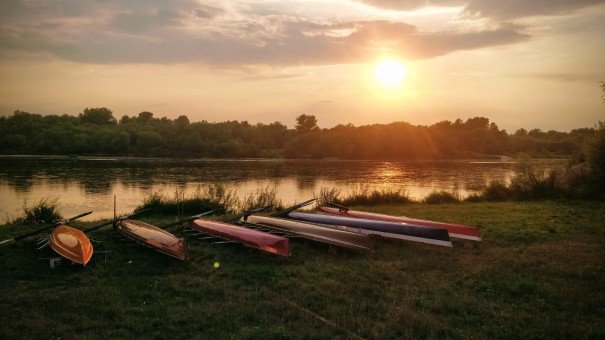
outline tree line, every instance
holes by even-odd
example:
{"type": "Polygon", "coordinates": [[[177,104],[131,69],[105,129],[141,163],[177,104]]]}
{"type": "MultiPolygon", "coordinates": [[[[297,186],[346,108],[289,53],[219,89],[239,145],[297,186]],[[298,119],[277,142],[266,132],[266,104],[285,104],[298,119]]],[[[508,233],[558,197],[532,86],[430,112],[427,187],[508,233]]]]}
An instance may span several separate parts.
{"type": "Polygon", "coordinates": [[[111,110],[104,108],[86,108],[77,116],[65,115],[44,115],[15,111],[12,115],[0,117],[0,154],[152,156],[157,157],[202,157],[225,158],[258,157],[368,159],[428,159],[477,158],[495,155],[515,156],[522,153],[535,157],[580,157],[584,140],[595,134],[595,128],[581,128],[566,132],[518,129],[513,134],[501,129],[487,118],[479,117],[438,122],[429,126],[415,125],[405,122],[359,126],[340,125],[327,129],[320,129],[317,125],[317,118],[312,115],[302,115],[296,118],[296,129],[289,129],[280,122],[251,124],[246,121],[229,121],[214,123],[204,121],[192,122],[184,115],[171,119],[164,117],[156,118],[152,112],[144,111],[135,116],[122,116],[118,121],[111,110]]]}

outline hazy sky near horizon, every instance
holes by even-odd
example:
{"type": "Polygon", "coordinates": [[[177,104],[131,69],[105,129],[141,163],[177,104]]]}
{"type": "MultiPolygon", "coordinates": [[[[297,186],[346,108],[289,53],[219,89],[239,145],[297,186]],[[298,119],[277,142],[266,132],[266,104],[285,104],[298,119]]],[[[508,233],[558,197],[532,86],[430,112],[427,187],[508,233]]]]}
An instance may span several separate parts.
{"type": "Polygon", "coordinates": [[[348,123],[359,125],[400,121],[429,125],[439,121],[483,116],[512,133],[518,128],[567,131],[605,121],[605,108],[598,83],[605,78],[605,0],[341,0],[319,1],[275,0],[169,0],[67,0],[63,1],[3,0],[0,4],[0,115],[9,115],[16,110],[42,114],[77,114],[87,107],[108,107],[116,118],[151,110],[155,117],[187,115],[191,121],[247,120],[251,123],[279,121],[293,128],[297,115],[314,114],[323,128],[348,123]],[[375,63],[385,59],[399,60],[407,69],[407,78],[397,87],[384,87],[374,78],[375,63]]]}

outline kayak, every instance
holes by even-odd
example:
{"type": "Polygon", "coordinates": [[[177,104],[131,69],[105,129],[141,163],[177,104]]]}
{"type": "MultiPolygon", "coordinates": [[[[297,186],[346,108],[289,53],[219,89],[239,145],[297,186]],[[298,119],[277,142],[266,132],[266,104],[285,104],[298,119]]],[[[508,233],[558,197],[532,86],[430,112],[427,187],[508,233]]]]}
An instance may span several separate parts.
{"type": "Polygon", "coordinates": [[[80,230],[65,225],[61,225],[55,228],[54,228],[50,235],[49,240],[50,247],[61,256],[79,264],[86,265],[93,255],[93,247],[87,236],[80,230]]]}
{"type": "Polygon", "coordinates": [[[395,216],[382,214],[358,211],[347,209],[342,209],[331,207],[322,206],[317,209],[322,213],[347,217],[370,220],[385,221],[389,222],[411,224],[421,226],[441,228],[448,230],[450,237],[477,241],[481,241],[480,233],[478,228],[466,225],[457,224],[418,219],[401,216],[395,216]]]}
{"type": "Polygon", "coordinates": [[[243,227],[235,225],[207,219],[196,219],[191,221],[189,225],[192,229],[221,238],[237,242],[258,249],[284,256],[290,256],[289,240],[283,237],[243,227]]]}
{"type": "Polygon", "coordinates": [[[261,225],[270,228],[288,232],[314,241],[326,243],[337,246],[345,247],[358,250],[371,250],[371,241],[368,235],[347,231],[328,228],[314,224],[290,220],[281,218],[252,215],[242,220],[242,222],[255,225],[261,225]]]}
{"type": "Polygon", "coordinates": [[[291,219],[320,224],[333,227],[340,226],[347,228],[347,230],[354,230],[360,233],[378,235],[387,237],[451,247],[452,246],[447,229],[436,228],[400,223],[360,219],[347,217],[317,214],[291,212],[286,215],[291,219]]]}
{"type": "Polygon", "coordinates": [[[178,259],[181,260],[186,260],[185,240],[157,227],[140,221],[127,219],[121,221],[118,225],[117,231],[126,237],[160,252],[178,259]]]}

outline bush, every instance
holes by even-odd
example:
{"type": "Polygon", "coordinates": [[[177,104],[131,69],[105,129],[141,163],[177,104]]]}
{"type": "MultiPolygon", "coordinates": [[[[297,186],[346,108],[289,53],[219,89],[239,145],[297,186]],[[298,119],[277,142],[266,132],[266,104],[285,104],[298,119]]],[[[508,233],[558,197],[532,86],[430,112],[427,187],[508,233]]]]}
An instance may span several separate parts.
{"type": "Polygon", "coordinates": [[[430,204],[453,203],[458,203],[462,200],[459,194],[455,192],[439,191],[435,191],[428,194],[422,201],[424,203],[430,204]]]}
{"type": "Polygon", "coordinates": [[[61,219],[62,217],[58,210],[57,203],[58,205],[58,196],[47,196],[39,201],[37,204],[31,207],[28,206],[27,201],[25,201],[22,208],[25,215],[22,218],[24,222],[29,224],[42,223],[48,223],[57,220],[61,219]]]}

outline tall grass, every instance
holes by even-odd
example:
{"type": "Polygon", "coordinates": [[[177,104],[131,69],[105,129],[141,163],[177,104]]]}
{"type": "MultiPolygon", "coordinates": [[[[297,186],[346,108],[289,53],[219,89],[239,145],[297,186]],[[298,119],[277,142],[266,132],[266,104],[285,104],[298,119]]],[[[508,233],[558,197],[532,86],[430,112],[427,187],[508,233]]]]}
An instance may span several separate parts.
{"type": "Polygon", "coordinates": [[[413,202],[404,188],[372,188],[368,185],[364,184],[359,184],[352,187],[351,192],[344,197],[339,189],[321,187],[319,194],[314,195],[317,199],[317,203],[320,205],[331,202],[344,205],[373,205],[395,203],[403,204],[413,202]]]}
{"type": "Polygon", "coordinates": [[[274,211],[283,209],[282,200],[277,197],[277,190],[276,186],[268,186],[259,189],[253,194],[247,195],[239,205],[239,211],[243,212],[262,207],[272,207],[268,210],[274,211]]]}
{"type": "Polygon", "coordinates": [[[23,212],[23,217],[16,219],[20,222],[23,222],[29,224],[42,223],[51,222],[62,218],[62,217],[58,210],[58,203],[59,197],[50,195],[44,198],[43,198],[36,204],[32,206],[29,206],[26,199],[23,204],[22,208],[23,212]]]}
{"type": "Polygon", "coordinates": [[[135,211],[146,209],[151,209],[152,213],[167,215],[192,215],[211,210],[221,209],[227,212],[232,212],[237,210],[238,200],[233,190],[228,190],[223,186],[219,184],[214,184],[203,187],[199,186],[193,194],[187,196],[179,189],[176,190],[173,198],[165,196],[162,192],[154,192],[145,198],[142,205],[137,207],[135,211]]]}

